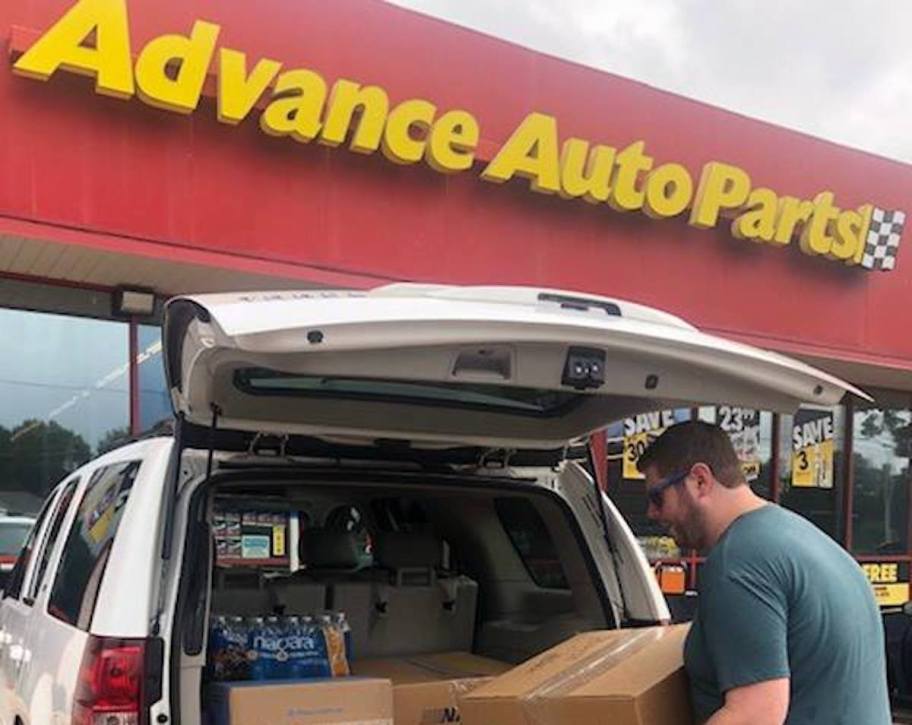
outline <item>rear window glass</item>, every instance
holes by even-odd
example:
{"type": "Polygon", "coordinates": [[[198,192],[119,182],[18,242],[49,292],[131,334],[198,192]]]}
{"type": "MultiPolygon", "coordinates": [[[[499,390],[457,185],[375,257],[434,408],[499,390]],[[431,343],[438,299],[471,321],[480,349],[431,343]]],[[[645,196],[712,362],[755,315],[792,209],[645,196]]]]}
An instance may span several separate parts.
{"type": "Polygon", "coordinates": [[[32,526],[30,523],[18,523],[0,522],[0,555],[18,555],[32,526]]]}
{"type": "Polygon", "coordinates": [[[111,465],[95,471],[87,486],[65,545],[49,599],[48,610],[55,617],[83,629],[88,629],[110,550],[124,511],[124,507],[137,475],[140,465],[138,460],[111,465]]]}
{"type": "Polygon", "coordinates": [[[516,414],[536,416],[548,416],[562,414],[581,400],[582,394],[488,384],[476,384],[397,381],[393,380],[288,374],[259,368],[245,368],[235,372],[234,381],[236,387],[246,393],[256,395],[282,395],[300,397],[319,397],[432,405],[445,407],[491,409],[516,414]]]}
{"type": "Polygon", "coordinates": [[[568,584],[554,544],[543,518],[531,502],[520,498],[499,498],[495,500],[497,514],[507,534],[535,584],[540,587],[551,589],[569,589],[568,584]]]}

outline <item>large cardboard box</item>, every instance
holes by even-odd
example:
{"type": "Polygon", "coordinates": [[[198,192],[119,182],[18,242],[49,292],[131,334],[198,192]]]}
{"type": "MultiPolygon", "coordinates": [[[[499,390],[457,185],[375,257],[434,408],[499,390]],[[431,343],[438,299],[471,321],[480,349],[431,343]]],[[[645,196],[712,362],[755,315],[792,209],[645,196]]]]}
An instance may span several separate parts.
{"type": "Polygon", "coordinates": [[[487,682],[493,677],[510,669],[508,664],[462,652],[455,652],[386,659],[355,661],[352,666],[356,675],[387,678],[392,681],[395,725],[429,725],[459,721],[458,698],[487,682]]]}
{"type": "Polygon", "coordinates": [[[296,681],[212,683],[207,693],[206,704],[211,725],[393,725],[392,687],[389,680],[368,678],[341,678],[335,679],[296,681]]]}
{"type": "Polygon", "coordinates": [[[683,669],[683,645],[688,625],[603,631],[580,634],[458,698],[463,725],[574,725],[581,723],[596,725],[692,725],[692,720],[687,681],[683,669]]]}

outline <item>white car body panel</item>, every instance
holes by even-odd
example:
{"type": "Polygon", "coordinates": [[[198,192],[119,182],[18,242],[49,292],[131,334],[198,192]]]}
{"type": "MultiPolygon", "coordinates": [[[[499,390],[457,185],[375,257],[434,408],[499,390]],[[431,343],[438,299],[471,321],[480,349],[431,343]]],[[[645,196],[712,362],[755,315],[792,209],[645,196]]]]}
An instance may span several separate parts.
{"type": "Polygon", "coordinates": [[[551,449],[634,413],[682,404],[727,403],[792,413],[802,401],[833,405],[847,392],[866,396],[850,385],[798,361],[703,333],[670,316],[616,300],[583,295],[592,309],[567,309],[554,302],[538,300],[537,294],[569,296],[573,293],[506,288],[495,302],[489,289],[397,285],[363,294],[296,293],[213,295],[179,298],[169,303],[163,341],[173,407],[190,422],[209,426],[217,405],[221,427],[243,430],[375,438],[394,438],[420,442],[551,449]],[[234,374],[253,367],[319,378],[330,377],[470,385],[486,384],[555,393],[581,393],[580,399],[560,412],[543,416],[508,414],[495,406],[462,411],[435,405],[343,399],[327,393],[306,399],[241,391],[234,374]],[[604,352],[605,380],[601,388],[578,391],[561,383],[564,366],[570,346],[604,352]],[[197,319],[177,321],[190,303],[198,310],[197,319]],[[611,315],[598,305],[617,307],[622,316],[611,315]]]}

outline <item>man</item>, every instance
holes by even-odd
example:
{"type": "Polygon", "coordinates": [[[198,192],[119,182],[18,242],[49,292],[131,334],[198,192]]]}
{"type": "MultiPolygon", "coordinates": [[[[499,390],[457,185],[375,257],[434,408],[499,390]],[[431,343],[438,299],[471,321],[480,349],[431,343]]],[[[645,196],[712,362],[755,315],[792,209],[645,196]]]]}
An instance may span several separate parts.
{"type": "Polygon", "coordinates": [[[645,451],[638,464],[646,479],[649,518],[664,523],[682,550],[696,548],[708,556],[700,571],[698,609],[686,641],[684,655],[697,721],[711,725],[805,725],[890,725],[882,621],[870,587],[858,564],[839,546],[807,520],[755,495],[747,484],[727,433],[716,426],[694,420],[672,426],[645,451]]]}

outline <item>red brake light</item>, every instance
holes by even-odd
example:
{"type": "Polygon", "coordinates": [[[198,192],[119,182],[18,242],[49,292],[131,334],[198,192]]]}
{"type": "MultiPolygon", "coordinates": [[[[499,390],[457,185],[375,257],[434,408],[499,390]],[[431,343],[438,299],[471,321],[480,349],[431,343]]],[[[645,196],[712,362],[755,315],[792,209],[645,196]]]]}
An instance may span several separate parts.
{"type": "Polygon", "coordinates": [[[145,725],[147,718],[143,706],[143,685],[145,678],[144,668],[146,641],[141,639],[119,639],[90,636],[80,668],[73,713],[73,725],[145,725]]]}

